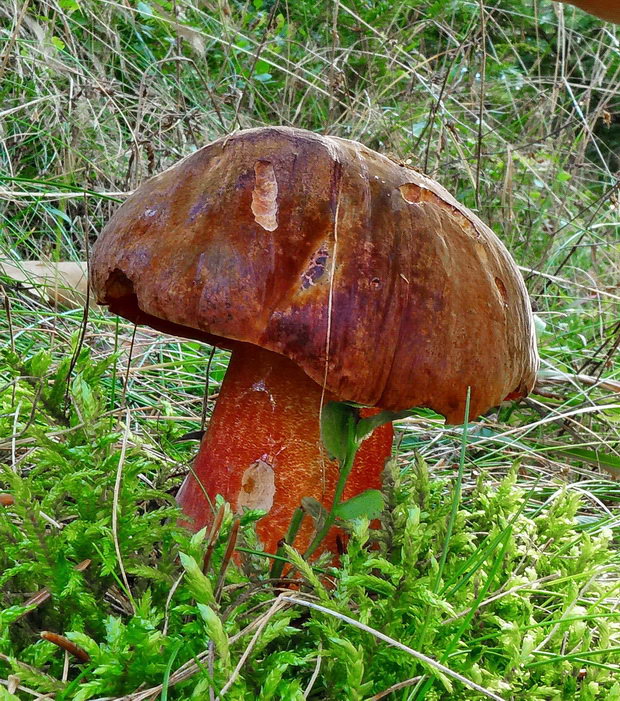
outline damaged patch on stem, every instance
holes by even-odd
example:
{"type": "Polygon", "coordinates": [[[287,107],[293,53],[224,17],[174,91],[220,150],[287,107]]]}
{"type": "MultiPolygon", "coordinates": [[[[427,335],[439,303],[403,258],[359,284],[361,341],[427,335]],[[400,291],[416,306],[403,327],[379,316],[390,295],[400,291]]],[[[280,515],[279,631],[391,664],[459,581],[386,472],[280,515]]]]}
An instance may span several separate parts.
{"type": "Polygon", "coordinates": [[[237,500],[237,512],[241,513],[244,507],[251,510],[258,509],[268,512],[272,509],[275,492],[275,479],[273,467],[262,459],[259,459],[245,470],[242,477],[241,488],[237,500]]]}

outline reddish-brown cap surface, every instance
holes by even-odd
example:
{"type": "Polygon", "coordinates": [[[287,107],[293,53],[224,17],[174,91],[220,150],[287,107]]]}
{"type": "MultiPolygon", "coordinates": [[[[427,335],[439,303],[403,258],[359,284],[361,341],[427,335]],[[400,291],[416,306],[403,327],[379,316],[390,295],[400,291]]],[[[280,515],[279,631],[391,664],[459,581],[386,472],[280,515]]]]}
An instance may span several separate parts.
{"type": "Polygon", "coordinates": [[[492,231],[436,182],[353,141],[282,127],[245,130],[211,143],[141,186],[116,213],[97,241],[92,255],[91,278],[97,300],[129,319],[173,333],[224,344],[225,338],[255,344],[293,359],[310,377],[341,399],[394,410],[418,406],[431,407],[452,422],[462,423],[467,387],[471,387],[471,416],[476,416],[512,394],[526,394],[534,383],[537,359],[530,306],[523,281],[508,252],[492,231]]]}
{"type": "Polygon", "coordinates": [[[557,0],[563,2],[574,5],[585,11],[597,16],[605,20],[620,23],[620,0],[557,0]]]}

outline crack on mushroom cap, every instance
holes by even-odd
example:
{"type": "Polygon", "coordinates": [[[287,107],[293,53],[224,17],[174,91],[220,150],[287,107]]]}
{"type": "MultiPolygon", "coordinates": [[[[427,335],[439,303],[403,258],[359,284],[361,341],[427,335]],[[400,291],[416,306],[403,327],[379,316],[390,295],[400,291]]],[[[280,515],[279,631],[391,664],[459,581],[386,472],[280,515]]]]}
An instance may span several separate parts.
{"type": "Polygon", "coordinates": [[[105,284],[105,298],[100,302],[108,303],[112,300],[117,300],[122,298],[135,296],[134,284],[121,269],[115,267],[109,274],[105,284]]]}
{"type": "Polygon", "coordinates": [[[324,275],[329,254],[327,243],[323,243],[313,255],[302,276],[302,289],[306,290],[310,287],[315,285],[320,279],[324,275]]]}
{"type": "Polygon", "coordinates": [[[277,199],[278,193],[278,186],[273,166],[270,162],[258,160],[254,163],[255,182],[252,194],[252,198],[251,209],[256,222],[267,231],[274,231],[278,226],[278,203],[277,199]]]}

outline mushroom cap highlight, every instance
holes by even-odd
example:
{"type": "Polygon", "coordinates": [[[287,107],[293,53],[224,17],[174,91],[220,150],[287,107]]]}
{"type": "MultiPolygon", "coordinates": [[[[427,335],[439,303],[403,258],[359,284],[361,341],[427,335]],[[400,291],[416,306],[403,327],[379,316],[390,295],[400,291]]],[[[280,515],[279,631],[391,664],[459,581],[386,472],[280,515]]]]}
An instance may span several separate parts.
{"type": "Polygon", "coordinates": [[[532,313],[522,277],[502,242],[475,214],[461,205],[437,182],[354,141],[286,127],[248,129],[214,141],[140,186],[110,220],[94,246],[91,263],[91,284],[99,302],[128,319],[165,331],[226,347],[232,341],[253,344],[290,358],[311,378],[340,399],[396,411],[418,406],[434,409],[452,423],[463,422],[467,387],[471,387],[470,417],[477,416],[510,396],[524,396],[533,386],[538,365],[532,313]]]}

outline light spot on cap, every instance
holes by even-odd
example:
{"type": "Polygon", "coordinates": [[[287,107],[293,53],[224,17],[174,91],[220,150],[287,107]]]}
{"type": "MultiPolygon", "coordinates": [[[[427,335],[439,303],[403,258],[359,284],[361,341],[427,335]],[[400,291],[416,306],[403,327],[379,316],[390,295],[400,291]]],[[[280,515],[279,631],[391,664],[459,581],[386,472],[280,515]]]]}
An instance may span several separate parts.
{"type": "Polygon", "coordinates": [[[406,202],[413,204],[420,202],[423,198],[422,193],[423,188],[415,183],[405,183],[398,188],[401,195],[406,202]]]}
{"type": "Polygon", "coordinates": [[[504,306],[508,308],[508,294],[507,289],[503,281],[499,277],[495,277],[495,283],[498,290],[504,306]]]}
{"type": "Polygon", "coordinates": [[[278,209],[277,194],[278,196],[278,187],[274,169],[270,162],[266,161],[256,161],[254,165],[255,181],[252,197],[251,209],[256,222],[264,229],[268,231],[274,231],[278,225],[277,219],[278,209]]]}
{"type": "Polygon", "coordinates": [[[268,512],[271,510],[275,493],[275,480],[273,467],[261,458],[247,468],[243,474],[241,484],[241,488],[237,500],[237,512],[242,512],[243,508],[252,509],[258,509],[268,512]]]}

